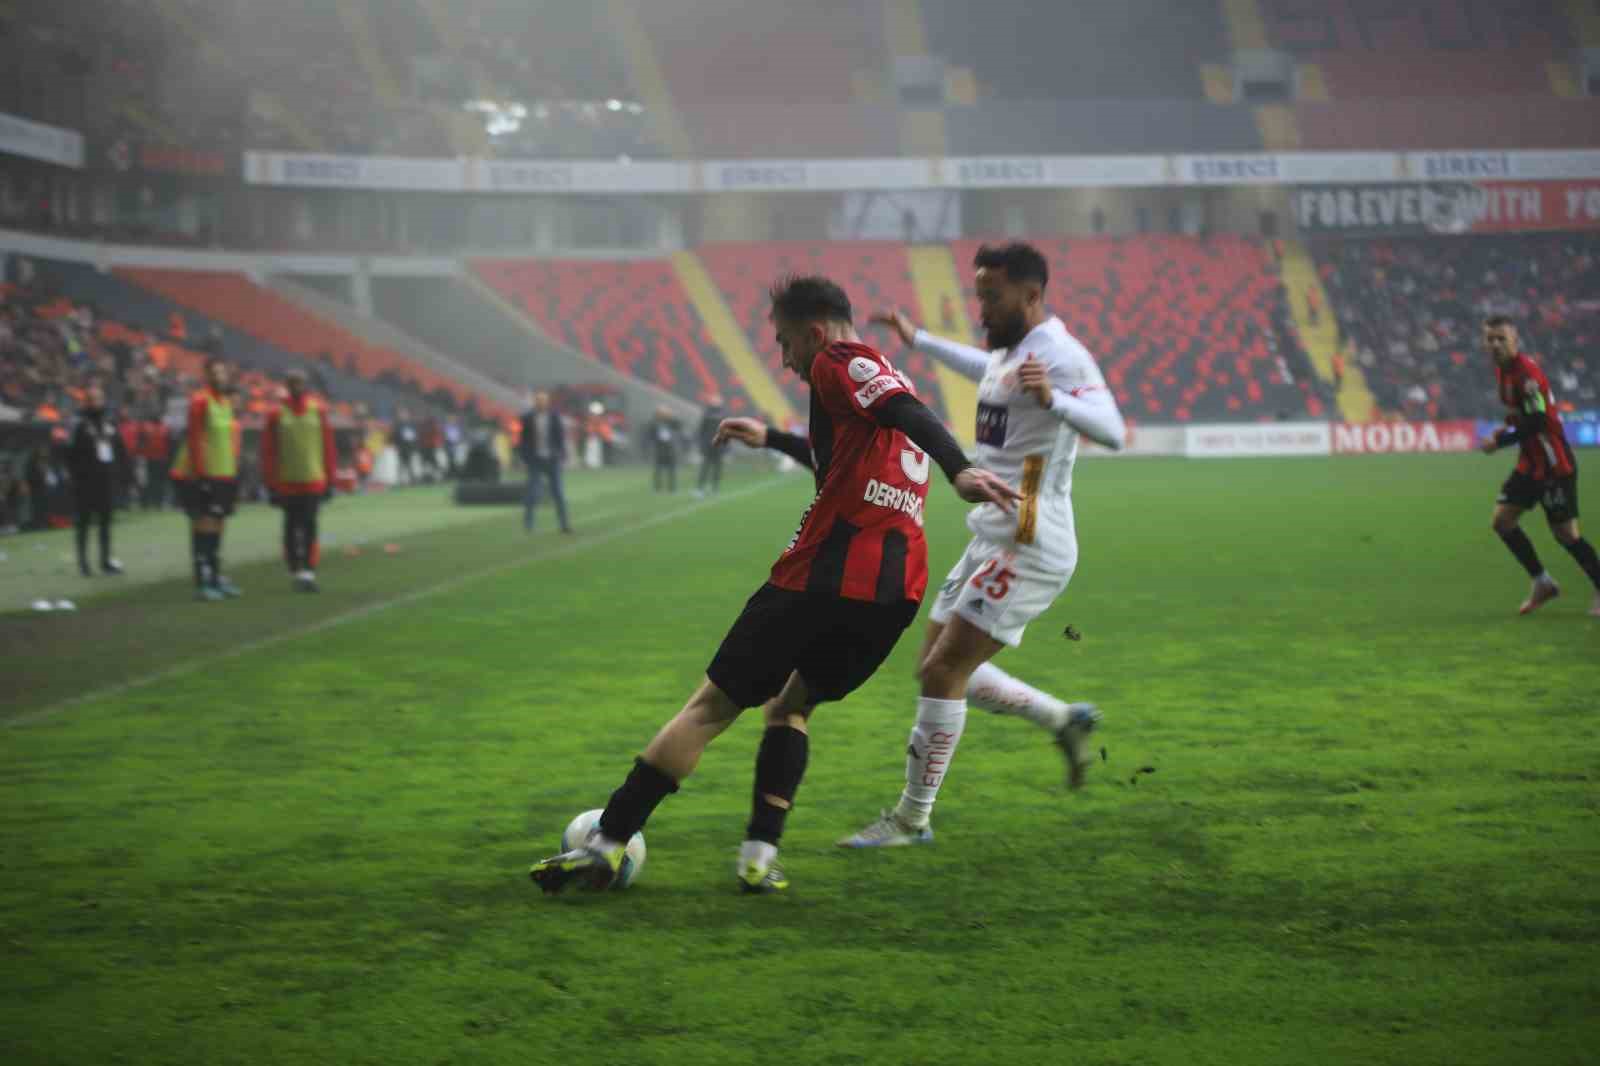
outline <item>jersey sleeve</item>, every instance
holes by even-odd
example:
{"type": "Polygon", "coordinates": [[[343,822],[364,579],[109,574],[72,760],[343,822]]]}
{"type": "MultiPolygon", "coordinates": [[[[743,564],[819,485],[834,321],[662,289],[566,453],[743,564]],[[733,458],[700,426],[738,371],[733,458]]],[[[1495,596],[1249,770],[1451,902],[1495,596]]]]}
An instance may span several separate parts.
{"type": "Polygon", "coordinates": [[[825,409],[834,416],[861,418],[875,421],[874,414],[889,397],[911,392],[897,372],[881,360],[857,352],[847,357],[823,351],[817,356],[812,369],[812,387],[825,409]]]}
{"type": "Polygon", "coordinates": [[[1112,450],[1120,450],[1126,442],[1126,426],[1111,392],[1097,363],[1080,343],[1072,343],[1052,350],[1047,357],[1051,359],[1048,376],[1052,393],[1051,411],[1079,433],[1112,450]]]}

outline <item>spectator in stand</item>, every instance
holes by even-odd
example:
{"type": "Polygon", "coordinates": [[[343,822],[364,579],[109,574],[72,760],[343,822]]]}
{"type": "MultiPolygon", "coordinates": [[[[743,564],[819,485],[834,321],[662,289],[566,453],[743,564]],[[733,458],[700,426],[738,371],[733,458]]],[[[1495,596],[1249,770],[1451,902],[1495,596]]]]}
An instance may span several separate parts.
{"type": "Polygon", "coordinates": [[[122,575],[123,567],[112,555],[112,525],[116,499],[129,466],[127,453],[117,422],[106,409],[103,387],[96,381],[87,386],[68,452],[68,463],[74,490],[77,558],[83,577],[94,576],[89,560],[88,541],[91,522],[97,523],[100,569],[106,575],[122,575]]]}
{"type": "Polygon", "coordinates": [[[143,467],[140,506],[146,510],[160,510],[166,506],[171,462],[171,438],[166,424],[158,418],[150,417],[138,423],[139,429],[138,458],[143,467]]]}
{"type": "Polygon", "coordinates": [[[712,394],[707,400],[696,435],[701,454],[701,464],[698,483],[693,495],[699,497],[719,493],[723,462],[727,445],[716,443],[717,431],[725,415],[720,395],[712,394]]]}
{"type": "Polygon", "coordinates": [[[425,478],[430,482],[439,480],[441,476],[439,463],[444,444],[443,431],[436,415],[429,414],[423,424],[419,434],[421,459],[425,478]]]}
{"type": "Polygon", "coordinates": [[[65,517],[69,506],[66,497],[69,478],[52,445],[47,442],[36,446],[28,462],[24,475],[29,505],[29,516],[26,528],[34,530],[64,527],[67,523],[65,517]]]}
{"type": "Polygon", "coordinates": [[[417,481],[414,465],[419,439],[417,430],[406,409],[402,408],[397,413],[393,434],[399,468],[396,484],[412,485],[417,481]]]}

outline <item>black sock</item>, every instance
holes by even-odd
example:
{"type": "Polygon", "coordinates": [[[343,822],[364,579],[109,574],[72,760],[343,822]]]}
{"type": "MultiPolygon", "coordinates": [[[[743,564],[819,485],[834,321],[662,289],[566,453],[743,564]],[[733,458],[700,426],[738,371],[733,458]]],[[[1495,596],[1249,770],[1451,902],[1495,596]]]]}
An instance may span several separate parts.
{"type": "Polygon", "coordinates": [[[786,726],[768,726],[765,731],[757,755],[751,819],[747,828],[747,838],[777,845],[782,835],[785,822],[806,769],[808,758],[808,736],[805,732],[786,726]],[[788,805],[780,806],[769,802],[768,795],[787,801],[788,805]]]}
{"type": "Polygon", "coordinates": [[[220,560],[218,552],[221,534],[213,532],[199,533],[201,558],[207,575],[207,584],[215,587],[219,584],[221,577],[220,560]]]}
{"type": "Polygon", "coordinates": [[[220,546],[222,538],[222,533],[220,530],[209,535],[209,560],[214,580],[220,584],[222,577],[222,565],[220,555],[220,546]]]}
{"type": "Polygon", "coordinates": [[[112,515],[106,514],[99,528],[99,549],[102,568],[108,566],[111,558],[111,531],[112,515]]]}
{"type": "Polygon", "coordinates": [[[1600,556],[1597,556],[1596,550],[1587,540],[1580,538],[1571,543],[1564,545],[1568,551],[1580,565],[1598,590],[1600,590],[1600,556]]]}
{"type": "Polygon", "coordinates": [[[89,531],[88,522],[80,517],[76,526],[76,544],[79,563],[82,570],[86,571],[90,569],[88,553],[88,537],[89,531]]]}
{"type": "Polygon", "coordinates": [[[1544,569],[1530,540],[1524,531],[1519,527],[1514,527],[1508,531],[1499,532],[1500,537],[1510,551],[1523,566],[1530,576],[1536,578],[1543,573],[1544,569]]]}
{"type": "Polygon", "coordinates": [[[679,785],[672,777],[650,765],[641,758],[636,758],[634,765],[624,783],[611,796],[599,822],[602,833],[608,838],[625,843],[642,828],[655,809],[666,796],[679,790],[679,785]]]}
{"type": "Polygon", "coordinates": [[[202,588],[209,584],[208,580],[205,541],[207,534],[197,531],[191,531],[191,548],[196,588],[202,588]]]}
{"type": "Polygon", "coordinates": [[[297,524],[291,516],[286,513],[284,522],[283,539],[284,558],[287,567],[291,574],[296,574],[303,568],[301,561],[299,530],[297,524]]]}

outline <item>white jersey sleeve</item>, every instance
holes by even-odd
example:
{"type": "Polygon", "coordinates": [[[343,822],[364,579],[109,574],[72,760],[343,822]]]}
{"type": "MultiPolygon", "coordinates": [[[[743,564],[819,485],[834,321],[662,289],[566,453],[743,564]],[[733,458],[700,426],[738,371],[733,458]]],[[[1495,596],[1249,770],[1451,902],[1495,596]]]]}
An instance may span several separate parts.
{"type": "Polygon", "coordinates": [[[1064,347],[1061,360],[1051,368],[1050,379],[1052,390],[1050,411],[1080,434],[1112,450],[1120,450],[1125,443],[1126,429],[1122,416],[1098,366],[1086,348],[1068,333],[1069,344],[1064,347]]]}
{"type": "Polygon", "coordinates": [[[914,335],[914,346],[959,373],[975,381],[981,380],[991,361],[991,353],[932,334],[919,328],[914,335]]]}

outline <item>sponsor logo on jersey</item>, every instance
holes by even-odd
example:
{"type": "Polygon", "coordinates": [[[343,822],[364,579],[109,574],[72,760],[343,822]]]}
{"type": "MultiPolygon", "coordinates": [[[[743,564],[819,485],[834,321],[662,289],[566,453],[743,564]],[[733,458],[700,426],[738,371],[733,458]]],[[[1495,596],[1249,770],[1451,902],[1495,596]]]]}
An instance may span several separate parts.
{"type": "Polygon", "coordinates": [[[889,392],[904,388],[899,379],[891,374],[883,374],[868,382],[854,394],[856,400],[863,407],[868,407],[879,398],[889,392]]]}
{"type": "Polygon", "coordinates": [[[864,383],[869,381],[879,373],[879,366],[873,360],[859,356],[851,359],[847,369],[849,376],[858,383],[864,383]]]}
{"type": "Polygon", "coordinates": [[[899,488],[870,478],[864,490],[863,500],[872,505],[902,512],[911,517],[915,524],[919,527],[923,525],[924,498],[914,490],[899,488]]]}
{"type": "Polygon", "coordinates": [[[1008,428],[1008,407],[980,402],[977,409],[976,432],[976,439],[978,443],[995,447],[1004,447],[1008,428]]]}

